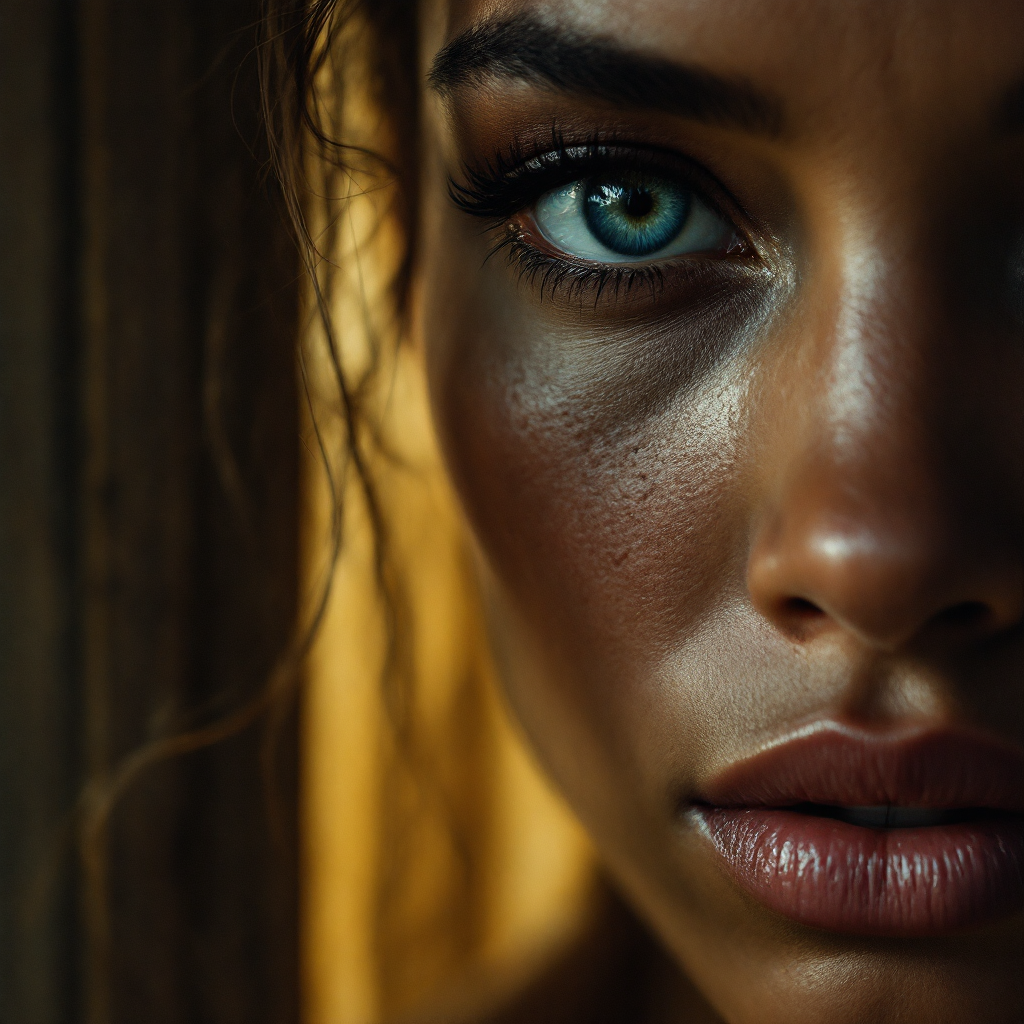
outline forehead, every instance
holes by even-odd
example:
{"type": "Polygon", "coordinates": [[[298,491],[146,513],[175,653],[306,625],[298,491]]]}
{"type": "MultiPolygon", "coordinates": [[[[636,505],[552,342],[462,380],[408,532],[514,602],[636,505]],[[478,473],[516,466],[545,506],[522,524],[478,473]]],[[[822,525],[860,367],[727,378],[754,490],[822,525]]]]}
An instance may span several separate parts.
{"type": "Polygon", "coordinates": [[[556,0],[435,0],[431,48],[435,51],[473,25],[523,15],[582,37],[609,39],[622,48],[748,80],[782,99],[794,124],[817,128],[840,116],[862,121],[886,116],[922,127],[921,120],[940,124],[989,116],[1024,75],[1024,3],[1016,0],[556,0]]]}

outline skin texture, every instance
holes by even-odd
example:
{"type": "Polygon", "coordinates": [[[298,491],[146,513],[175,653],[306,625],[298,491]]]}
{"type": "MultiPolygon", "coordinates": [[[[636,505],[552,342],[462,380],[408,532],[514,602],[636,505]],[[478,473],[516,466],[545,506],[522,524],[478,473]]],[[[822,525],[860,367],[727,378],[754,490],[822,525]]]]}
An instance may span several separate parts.
{"type": "Polygon", "coordinates": [[[780,130],[773,135],[570,95],[537,84],[480,82],[441,98],[424,86],[425,156],[416,296],[435,414],[445,456],[487,571],[508,698],[544,765],[592,834],[612,876],[690,981],[658,1019],[771,1022],[1009,1022],[1024,1019],[1021,915],[967,933],[919,939],[858,938],[803,928],[762,908],[734,884],[678,808],[717,772],[799,726],[827,719],[883,732],[913,725],[967,724],[1013,744],[1024,744],[1022,518],[1024,507],[1024,302],[1024,134],[1002,128],[1008,95],[1024,76],[1024,5],[996,0],[849,0],[619,0],[530,4],[463,0],[425,7],[425,68],[444,44],[487,17],[524,13],[647,54],[743,79],[779,102],[780,130]],[[588,138],[599,132],[684,155],[717,181],[753,251],[745,261],[697,260],[695,272],[668,271],[662,290],[596,294],[548,288],[488,252],[496,236],[449,202],[447,176],[493,160],[511,138],[550,135],[552,123],[588,138]]]}

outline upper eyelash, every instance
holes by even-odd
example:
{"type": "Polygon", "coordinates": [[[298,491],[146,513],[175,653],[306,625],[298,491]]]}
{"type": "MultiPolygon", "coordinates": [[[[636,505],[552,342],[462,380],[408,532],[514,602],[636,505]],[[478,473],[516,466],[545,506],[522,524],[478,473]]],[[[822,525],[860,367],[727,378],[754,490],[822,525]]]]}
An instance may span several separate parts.
{"type": "Polygon", "coordinates": [[[470,215],[490,220],[498,224],[514,216],[550,189],[593,173],[595,169],[611,166],[620,171],[633,170],[659,171],[662,175],[678,179],[703,195],[703,191],[686,179],[692,177],[678,158],[673,160],[653,149],[640,149],[605,139],[595,139],[582,143],[567,143],[557,131],[553,131],[551,141],[544,149],[536,148],[528,155],[516,142],[483,167],[463,167],[461,182],[449,177],[449,195],[456,206],[470,215]]]}

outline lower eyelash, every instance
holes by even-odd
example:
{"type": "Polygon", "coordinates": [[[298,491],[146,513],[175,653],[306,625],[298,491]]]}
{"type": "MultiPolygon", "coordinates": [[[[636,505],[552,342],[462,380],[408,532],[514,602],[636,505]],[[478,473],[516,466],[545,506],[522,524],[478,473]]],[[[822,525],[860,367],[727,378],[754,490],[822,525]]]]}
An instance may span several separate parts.
{"type": "Polygon", "coordinates": [[[503,237],[491,248],[487,258],[503,253],[508,264],[517,274],[520,280],[539,287],[541,300],[546,292],[549,298],[557,294],[566,299],[580,299],[592,294],[595,306],[605,294],[615,298],[640,290],[648,290],[652,301],[656,300],[664,286],[664,273],[659,265],[587,264],[549,255],[529,242],[524,232],[516,224],[507,224],[503,237]]]}

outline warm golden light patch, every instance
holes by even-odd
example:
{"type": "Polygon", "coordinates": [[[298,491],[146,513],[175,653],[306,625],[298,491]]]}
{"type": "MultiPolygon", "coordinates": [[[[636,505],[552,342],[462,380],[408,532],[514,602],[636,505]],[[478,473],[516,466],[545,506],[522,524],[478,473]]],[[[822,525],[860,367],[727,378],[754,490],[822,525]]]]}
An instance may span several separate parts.
{"type": "MultiPolygon", "coordinates": [[[[350,457],[327,340],[311,314],[304,358],[312,405],[344,511],[342,549],[308,666],[304,708],[302,933],[305,1015],[308,1024],[371,1024],[446,1007],[452,1012],[493,999],[522,980],[574,931],[585,910],[593,877],[590,847],[579,827],[539,774],[498,694],[464,529],[440,464],[427,407],[423,369],[414,346],[399,344],[385,286],[396,249],[385,188],[363,194],[356,179],[336,175],[322,193],[358,196],[335,204],[315,235],[338,269],[321,266],[338,337],[338,354],[349,381],[365,380],[358,399],[368,426],[359,442],[374,479],[386,530],[387,577],[395,594],[399,643],[394,671],[385,678],[386,621],[377,583],[368,507],[350,457]],[[380,365],[368,376],[376,350],[380,365]]],[[[307,606],[314,610],[331,573],[332,494],[311,418],[305,431],[306,555],[307,606]]]]}

